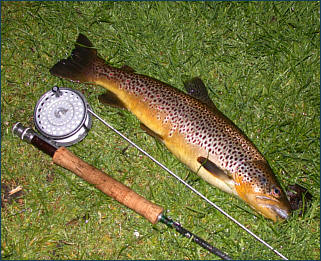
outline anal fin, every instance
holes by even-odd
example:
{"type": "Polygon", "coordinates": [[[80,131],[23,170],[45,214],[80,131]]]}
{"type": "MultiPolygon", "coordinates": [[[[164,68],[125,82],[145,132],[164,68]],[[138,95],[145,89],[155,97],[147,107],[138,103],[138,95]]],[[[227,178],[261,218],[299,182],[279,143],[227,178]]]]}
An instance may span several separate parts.
{"type": "Polygon", "coordinates": [[[106,91],[106,92],[98,97],[99,101],[104,104],[110,106],[123,109],[126,109],[126,107],[124,103],[113,93],[107,90],[106,91]]]}
{"type": "Polygon", "coordinates": [[[233,180],[232,178],[214,163],[208,159],[204,157],[198,157],[197,160],[202,166],[214,176],[229,185],[230,185],[233,180]]]}
{"type": "Polygon", "coordinates": [[[140,126],[142,130],[143,130],[149,135],[162,142],[163,142],[163,138],[152,130],[145,125],[146,124],[140,123],[140,126]]]}

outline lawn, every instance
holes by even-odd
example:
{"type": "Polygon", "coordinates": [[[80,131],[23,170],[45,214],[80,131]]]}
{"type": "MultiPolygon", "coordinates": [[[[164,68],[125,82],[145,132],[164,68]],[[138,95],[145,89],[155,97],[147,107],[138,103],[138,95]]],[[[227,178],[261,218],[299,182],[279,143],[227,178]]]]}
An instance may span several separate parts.
{"type": "MultiPolygon", "coordinates": [[[[2,259],[182,259],[219,259],[161,223],[153,225],[129,209],[111,199],[67,170],[53,164],[51,158],[11,134],[11,128],[17,122],[33,127],[33,110],[38,99],[55,85],[73,88],[83,93],[95,112],[243,224],[290,259],[320,259],[320,19],[320,2],[79,2],[1,2],[1,253],[2,259]],[[126,64],[141,74],[148,75],[183,90],[183,80],[198,76],[204,80],[214,104],[243,130],[265,156],[284,187],[296,183],[306,187],[313,196],[311,204],[301,217],[297,211],[287,222],[275,223],[260,216],[239,200],[211,186],[191,172],[159,142],[141,130],[137,118],[128,112],[100,104],[97,97],[104,92],[103,87],[72,83],[50,75],[49,70],[57,61],[68,56],[79,33],[85,34],[97,48],[100,54],[109,64],[118,67],[126,64]],[[23,189],[19,192],[9,196],[9,191],[18,187],[23,189]]],[[[86,138],[69,149],[87,162],[105,171],[146,198],[164,207],[167,215],[236,259],[280,259],[277,255],[255,240],[127,143],[94,118],[92,128],[86,138]]]]}

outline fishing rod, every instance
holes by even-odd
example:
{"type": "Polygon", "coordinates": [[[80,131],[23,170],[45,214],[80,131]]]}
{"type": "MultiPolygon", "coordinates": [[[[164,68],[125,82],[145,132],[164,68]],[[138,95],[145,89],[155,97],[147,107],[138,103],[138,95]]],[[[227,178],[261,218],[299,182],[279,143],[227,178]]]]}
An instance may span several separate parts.
{"type": "Polygon", "coordinates": [[[74,173],[78,176],[94,186],[105,194],[111,197],[132,210],[144,217],[153,224],[160,222],[166,224],[168,227],[173,228],[179,233],[185,237],[190,239],[197,244],[211,253],[225,260],[233,260],[229,256],[220,250],[194,234],[183,227],[179,223],[164,215],[164,209],[160,206],[151,202],[138,194],[126,186],[100,170],[87,163],[81,159],[64,147],[58,147],[53,145],[30,128],[26,128],[19,122],[13,126],[12,132],[21,139],[31,144],[48,155],[52,157],[54,163],[74,173]]]}
{"type": "Polygon", "coordinates": [[[210,200],[157,160],[112,126],[94,112],[82,94],[75,90],[68,88],[61,88],[54,86],[51,91],[46,92],[38,101],[34,110],[34,120],[36,128],[43,136],[50,139],[53,144],[57,146],[68,146],[77,143],[85,137],[92,125],[91,114],[105,125],[154,162],[208,203],[221,213],[240,227],[245,231],[280,257],[285,260],[289,260],[287,258],[258,236],[210,200]]]}
{"type": "Polygon", "coordinates": [[[105,121],[95,113],[92,110],[88,109],[88,111],[98,119],[106,126],[112,130],[129,143],[141,152],[166,171],[192,191],[203,199],[228,218],[244,230],[258,241],[267,247],[280,257],[285,260],[289,260],[285,256],[275,249],[262,239],[230,215],[210,200],[197,190],[191,186],[181,178],[174,173],[164,165],[157,160],[129,139],[116,129],[108,123],[105,121]]]}

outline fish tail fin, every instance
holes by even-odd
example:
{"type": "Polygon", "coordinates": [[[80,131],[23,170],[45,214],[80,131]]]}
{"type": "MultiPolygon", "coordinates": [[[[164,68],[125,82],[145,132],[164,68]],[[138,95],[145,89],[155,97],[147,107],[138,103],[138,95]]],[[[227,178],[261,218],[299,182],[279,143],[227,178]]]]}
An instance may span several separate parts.
{"type": "Polygon", "coordinates": [[[67,79],[77,82],[91,82],[95,81],[95,72],[94,74],[95,63],[103,59],[97,57],[97,50],[93,46],[93,45],[87,37],[80,33],[75,44],[75,49],[72,51],[71,56],[66,59],[62,59],[51,68],[50,72],[52,75],[67,79]]]}

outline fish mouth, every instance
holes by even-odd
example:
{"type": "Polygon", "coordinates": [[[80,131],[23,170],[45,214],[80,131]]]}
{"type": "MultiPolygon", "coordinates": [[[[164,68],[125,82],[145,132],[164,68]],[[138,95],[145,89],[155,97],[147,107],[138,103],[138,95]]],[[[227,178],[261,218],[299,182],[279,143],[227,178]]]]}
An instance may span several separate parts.
{"type": "Polygon", "coordinates": [[[281,218],[284,219],[288,219],[289,215],[290,214],[286,211],[288,210],[285,210],[273,205],[265,205],[265,207],[269,208],[274,212],[281,218]]]}
{"type": "Polygon", "coordinates": [[[260,208],[263,215],[273,219],[283,219],[281,220],[288,219],[288,218],[290,214],[290,211],[286,204],[283,203],[275,199],[264,196],[256,196],[256,197],[260,202],[258,205],[260,208]]]}

